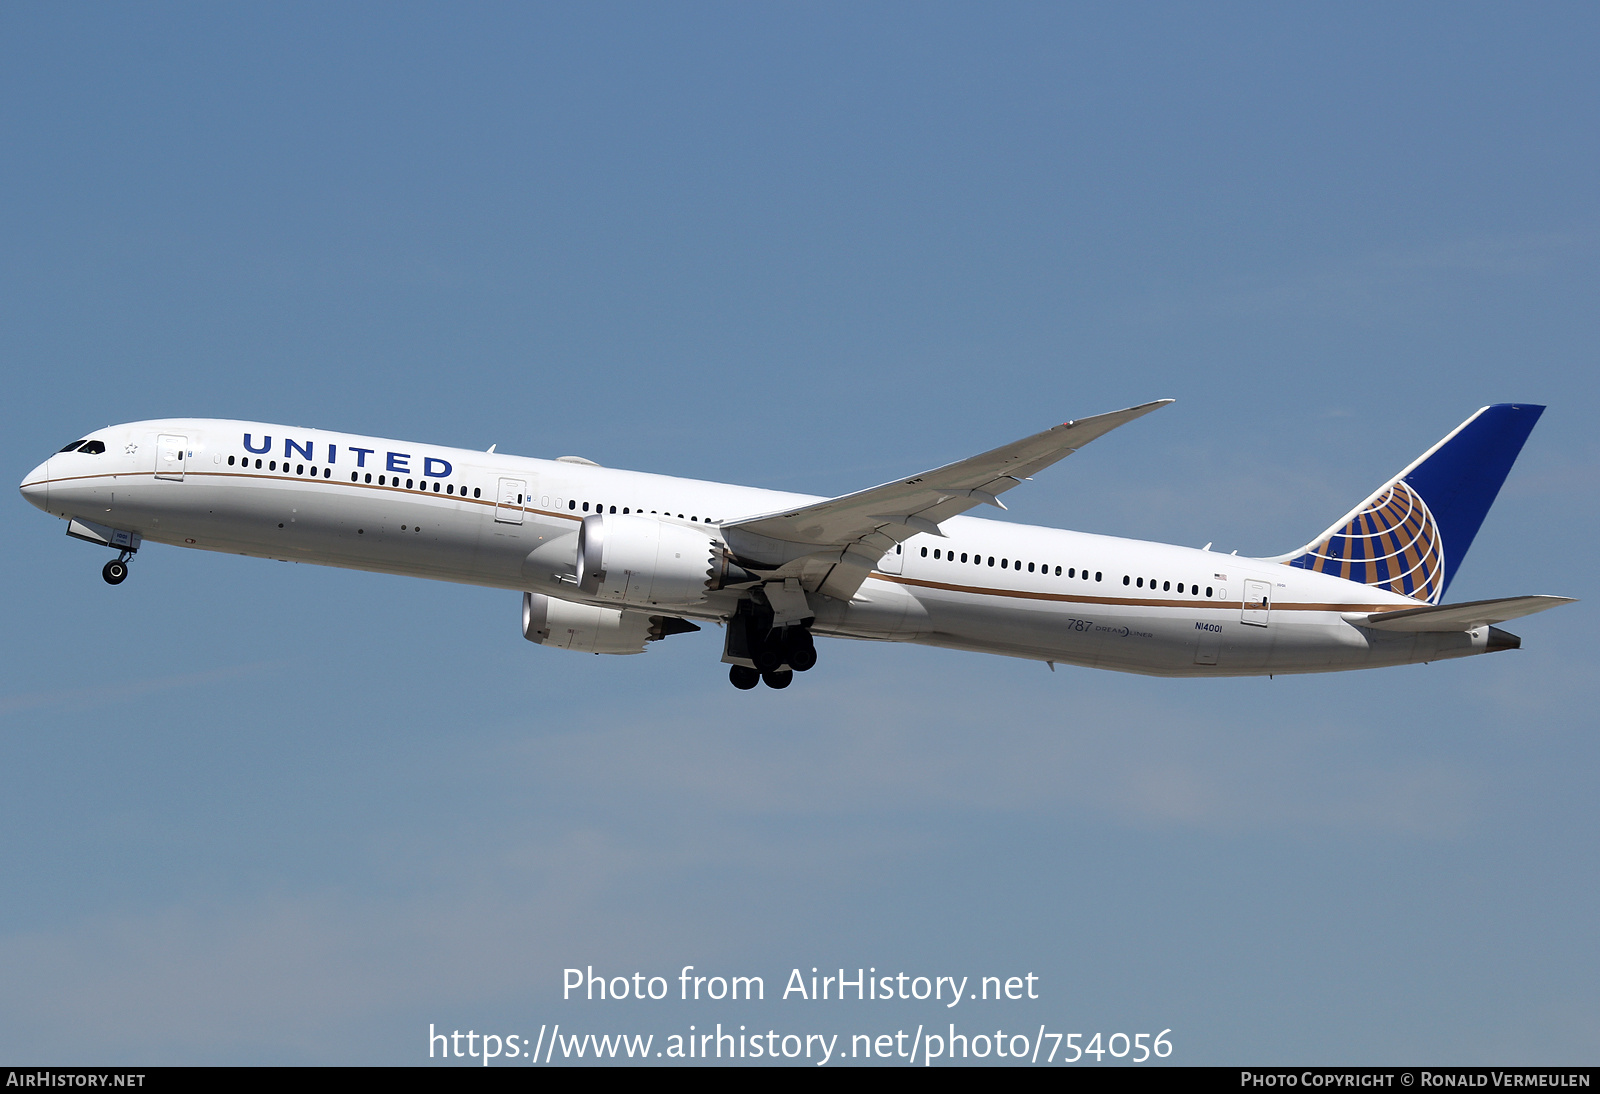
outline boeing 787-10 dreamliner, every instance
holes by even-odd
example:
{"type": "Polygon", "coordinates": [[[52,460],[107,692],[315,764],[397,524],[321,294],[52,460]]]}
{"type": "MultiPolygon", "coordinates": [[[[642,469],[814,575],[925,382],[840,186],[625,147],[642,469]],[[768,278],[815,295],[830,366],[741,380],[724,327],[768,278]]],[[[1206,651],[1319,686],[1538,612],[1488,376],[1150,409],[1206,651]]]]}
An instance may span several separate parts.
{"type": "Polygon", "coordinates": [[[521,591],[523,636],[536,643],[595,654],[640,654],[650,643],[712,622],[725,626],[723,657],[736,688],[785,687],[817,661],[814,636],[909,642],[1059,663],[1168,676],[1226,676],[1329,671],[1434,661],[1516,648],[1521,640],[1494,625],[1570,601],[1534,595],[1447,605],[1442,598],[1543,407],[1504,403],[1483,408],[1304,547],[1265,559],[966,516],[981,504],[1003,508],[1001,495],[1095,439],[1170,402],[1163,400],[1063,424],[965,460],[844,496],[825,498],[608,468],[574,456],[544,460],[255,422],[184,418],[110,426],[67,445],[30,473],[19,488],[30,503],[68,521],[68,535],[119,550],[102,575],[118,585],[144,541],[521,591]]]}

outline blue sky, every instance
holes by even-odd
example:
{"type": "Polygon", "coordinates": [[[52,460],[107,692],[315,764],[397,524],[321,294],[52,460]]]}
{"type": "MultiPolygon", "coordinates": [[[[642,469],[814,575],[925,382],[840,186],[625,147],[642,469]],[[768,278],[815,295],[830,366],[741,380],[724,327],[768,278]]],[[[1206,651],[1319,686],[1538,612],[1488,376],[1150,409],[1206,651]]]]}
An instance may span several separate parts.
{"type": "Polygon", "coordinates": [[[794,966],[1041,976],[1041,1000],[993,1005],[999,1024],[1092,1032],[1173,1030],[1177,1062],[1593,1062],[1600,1047],[1594,601],[1600,157],[1596,14],[1586,5],[697,6],[192,5],[10,6],[0,16],[0,320],[9,395],[0,447],[15,478],[89,427],[172,414],[255,418],[833,494],[960,458],[1066,419],[1161,397],[1178,399],[1008,495],[1009,519],[1266,555],[1303,543],[1479,406],[1508,399],[1549,405],[1451,590],[1452,599],[1558,592],[1585,602],[1521,623],[1522,652],[1372,673],[1240,681],[1161,681],[932,650],[823,642],[821,664],[784,693],[729,689],[714,632],[671,639],[638,658],[577,657],[522,642],[514,594],[150,547],[116,590],[99,581],[101,555],[15,496],[6,539],[0,701],[0,1057],[39,1062],[419,1062],[428,1024],[533,1035],[542,1021],[665,1034],[720,1020],[849,1034],[949,1019],[918,1004],[824,1010],[561,1004],[560,970],[573,964],[671,975],[684,964],[782,981],[794,966]]]}

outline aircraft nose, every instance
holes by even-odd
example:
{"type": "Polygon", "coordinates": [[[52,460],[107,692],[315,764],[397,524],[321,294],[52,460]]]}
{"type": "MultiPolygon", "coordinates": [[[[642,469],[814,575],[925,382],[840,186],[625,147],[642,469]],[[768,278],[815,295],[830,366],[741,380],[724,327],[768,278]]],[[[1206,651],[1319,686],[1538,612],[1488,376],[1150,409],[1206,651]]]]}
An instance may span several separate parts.
{"type": "Polygon", "coordinates": [[[27,475],[19,486],[20,491],[25,499],[40,509],[47,510],[49,493],[49,460],[46,460],[27,475]]]}

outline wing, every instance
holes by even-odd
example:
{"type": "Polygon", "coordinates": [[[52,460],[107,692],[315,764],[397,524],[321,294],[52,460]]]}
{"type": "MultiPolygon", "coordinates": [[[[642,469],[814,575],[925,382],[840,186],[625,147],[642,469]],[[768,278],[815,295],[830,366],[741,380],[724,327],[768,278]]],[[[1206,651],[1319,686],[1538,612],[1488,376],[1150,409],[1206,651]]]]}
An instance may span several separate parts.
{"type": "Polygon", "coordinates": [[[1573,598],[1545,595],[1533,595],[1447,605],[1429,606],[1370,614],[1360,618],[1346,617],[1362,626],[1384,630],[1408,632],[1449,632],[1469,630],[1506,621],[1574,602],[1573,598]]]}
{"type": "Polygon", "coordinates": [[[798,578],[804,588],[848,600],[885,553],[916,534],[942,535],[939,523],[982,503],[1004,508],[998,497],[1036,472],[1050,466],[1105,433],[1173,401],[1165,399],[1106,414],[1071,421],[973,457],[916,475],[814,504],[723,524],[723,536],[741,561],[767,578],[798,578]]]}

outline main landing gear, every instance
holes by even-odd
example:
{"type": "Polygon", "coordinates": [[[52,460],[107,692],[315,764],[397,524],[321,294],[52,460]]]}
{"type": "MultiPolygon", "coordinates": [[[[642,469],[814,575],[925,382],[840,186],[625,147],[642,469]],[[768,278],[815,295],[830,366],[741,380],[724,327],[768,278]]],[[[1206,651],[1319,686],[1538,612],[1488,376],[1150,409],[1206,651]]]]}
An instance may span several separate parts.
{"type": "Polygon", "coordinates": [[[795,672],[809,671],[817,662],[817,653],[813,638],[808,628],[802,625],[792,625],[784,628],[770,630],[762,641],[749,644],[749,648],[740,656],[747,656],[752,665],[733,664],[729,672],[730,682],[739,690],[751,690],[761,683],[779,691],[791,685],[795,672]]]}
{"type": "Polygon", "coordinates": [[[132,553],[124,550],[117,558],[106,563],[102,570],[102,577],[110,585],[119,585],[127,578],[129,570],[128,565],[132,553]]]}
{"type": "Polygon", "coordinates": [[[728,621],[723,661],[730,664],[729,680],[738,690],[752,690],[761,682],[778,691],[790,686],[796,672],[806,672],[817,664],[818,657],[810,626],[815,617],[801,616],[798,609],[805,607],[804,595],[798,588],[788,589],[775,586],[769,590],[755,589],[728,621]],[[787,614],[779,616],[772,603],[773,596],[783,602],[787,614]]]}
{"type": "Polygon", "coordinates": [[[730,683],[740,690],[751,690],[764,681],[769,688],[780,690],[788,687],[793,681],[793,670],[777,670],[761,672],[747,666],[732,665],[729,672],[730,683]]]}
{"type": "Polygon", "coordinates": [[[786,663],[793,671],[805,672],[816,665],[817,656],[813,638],[808,628],[798,625],[770,631],[764,640],[756,644],[750,652],[750,657],[756,669],[764,675],[775,672],[786,663]]]}

